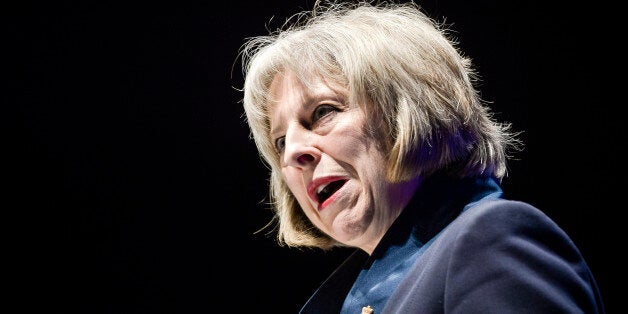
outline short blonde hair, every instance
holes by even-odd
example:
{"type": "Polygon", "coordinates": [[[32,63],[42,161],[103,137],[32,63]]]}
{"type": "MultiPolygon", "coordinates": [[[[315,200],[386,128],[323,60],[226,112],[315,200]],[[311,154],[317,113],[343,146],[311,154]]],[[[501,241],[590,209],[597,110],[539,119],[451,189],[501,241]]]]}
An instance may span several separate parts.
{"type": "Polygon", "coordinates": [[[428,17],[413,3],[398,4],[381,2],[376,5],[365,2],[339,4],[334,2],[326,5],[317,2],[312,11],[296,14],[281,28],[265,36],[249,38],[242,47],[241,53],[245,77],[243,102],[247,121],[253,138],[261,155],[270,168],[270,198],[278,223],[278,243],[296,247],[316,247],[324,249],[342,245],[316,228],[307,218],[281,176],[279,158],[269,134],[269,121],[267,111],[270,83],[279,72],[292,71],[306,87],[315,78],[321,78],[348,91],[348,102],[363,105],[366,113],[375,123],[388,157],[387,169],[389,180],[398,182],[443,171],[462,178],[468,177],[491,176],[500,179],[506,175],[507,148],[516,147],[518,143],[508,124],[495,122],[474,87],[475,73],[471,67],[471,62],[458,51],[446,28],[428,17]]]}

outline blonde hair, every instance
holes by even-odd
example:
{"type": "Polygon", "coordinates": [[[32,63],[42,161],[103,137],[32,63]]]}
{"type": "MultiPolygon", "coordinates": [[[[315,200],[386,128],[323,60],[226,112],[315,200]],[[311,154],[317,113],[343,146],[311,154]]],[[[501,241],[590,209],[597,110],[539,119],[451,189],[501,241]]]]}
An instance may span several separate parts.
{"type": "Polygon", "coordinates": [[[387,171],[389,181],[398,182],[443,171],[460,178],[491,176],[500,179],[506,175],[507,148],[519,145],[508,124],[495,122],[473,85],[476,77],[470,61],[458,51],[446,28],[423,13],[418,5],[411,3],[400,4],[381,2],[375,5],[368,2],[340,3],[330,2],[325,5],[317,2],[312,11],[297,13],[279,29],[265,36],[249,38],[242,47],[241,54],[245,76],[243,105],[252,136],[261,155],[270,168],[270,198],[278,223],[278,242],[287,246],[329,248],[342,245],[316,228],[305,216],[286,184],[282,181],[278,155],[270,138],[267,111],[270,84],[277,73],[288,71],[295,73],[300,81],[307,86],[315,78],[321,78],[348,91],[348,102],[362,105],[376,127],[372,131],[382,136],[382,145],[388,151],[387,171]]]}

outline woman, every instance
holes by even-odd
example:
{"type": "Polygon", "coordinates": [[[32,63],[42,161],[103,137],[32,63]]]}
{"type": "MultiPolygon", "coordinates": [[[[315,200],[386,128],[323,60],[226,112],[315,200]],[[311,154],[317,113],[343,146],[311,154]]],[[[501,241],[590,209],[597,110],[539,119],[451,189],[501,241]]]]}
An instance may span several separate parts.
{"type": "Polygon", "coordinates": [[[259,152],[270,167],[270,194],[278,223],[278,241],[288,246],[329,249],[335,246],[356,247],[356,251],[324,282],[303,307],[301,313],[380,313],[519,312],[604,313],[603,304],[594,278],[580,252],[565,232],[543,213],[527,203],[504,199],[500,183],[506,173],[509,151],[520,149],[520,143],[508,124],[495,122],[475,89],[472,65],[447,37],[445,29],[424,15],[416,4],[365,3],[316,5],[311,15],[299,14],[279,32],[249,39],[242,48],[245,78],[243,103],[248,123],[259,152]]]}

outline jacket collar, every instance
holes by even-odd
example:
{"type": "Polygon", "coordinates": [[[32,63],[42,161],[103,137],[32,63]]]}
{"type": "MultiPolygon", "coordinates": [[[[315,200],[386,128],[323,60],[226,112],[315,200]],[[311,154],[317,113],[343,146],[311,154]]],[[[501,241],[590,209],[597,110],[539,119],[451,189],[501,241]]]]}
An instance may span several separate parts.
{"type": "Polygon", "coordinates": [[[456,179],[445,176],[432,176],[424,182],[417,190],[409,203],[393,223],[373,252],[370,256],[360,249],[356,249],[325,281],[315,292],[301,309],[299,314],[314,313],[340,313],[345,297],[362,269],[367,268],[377,259],[382,257],[390,247],[396,244],[405,242],[410,235],[415,236],[418,241],[425,243],[442,230],[462,212],[467,204],[474,202],[489,194],[502,191],[496,179],[488,177],[469,179],[456,179]]]}

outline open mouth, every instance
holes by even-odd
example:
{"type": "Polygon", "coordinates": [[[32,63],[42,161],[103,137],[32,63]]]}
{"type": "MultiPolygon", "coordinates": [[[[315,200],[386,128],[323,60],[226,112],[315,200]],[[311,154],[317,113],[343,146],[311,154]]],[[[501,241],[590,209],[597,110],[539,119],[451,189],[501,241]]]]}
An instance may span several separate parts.
{"type": "Polygon", "coordinates": [[[348,180],[337,180],[339,181],[334,181],[329,183],[325,185],[321,185],[317,190],[316,195],[319,203],[323,203],[332,195],[344,185],[348,180]]]}

